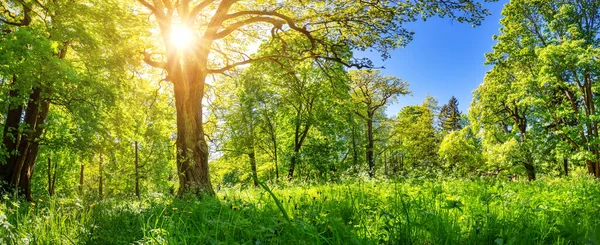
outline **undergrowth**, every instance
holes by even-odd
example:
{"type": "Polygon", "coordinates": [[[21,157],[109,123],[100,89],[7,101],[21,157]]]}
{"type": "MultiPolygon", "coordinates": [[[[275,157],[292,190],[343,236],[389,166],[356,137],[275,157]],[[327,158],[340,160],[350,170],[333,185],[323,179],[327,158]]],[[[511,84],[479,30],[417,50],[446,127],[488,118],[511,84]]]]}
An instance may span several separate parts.
{"type": "Polygon", "coordinates": [[[139,200],[132,198],[112,198],[101,200],[88,200],[53,198],[41,198],[34,203],[18,202],[6,196],[0,204],[0,244],[597,244],[600,237],[600,190],[598,182],[588,177],[548,178],[532,182],[504,182],[493,180],[437,180],[411,179],[399,181],[371,181],[340,184],[296,186],[271,186],[291,221],[288,222],[269,194],[261,189],[221,189],[216,197],[178,199],[167,195],[153,194],[139,200]]]}

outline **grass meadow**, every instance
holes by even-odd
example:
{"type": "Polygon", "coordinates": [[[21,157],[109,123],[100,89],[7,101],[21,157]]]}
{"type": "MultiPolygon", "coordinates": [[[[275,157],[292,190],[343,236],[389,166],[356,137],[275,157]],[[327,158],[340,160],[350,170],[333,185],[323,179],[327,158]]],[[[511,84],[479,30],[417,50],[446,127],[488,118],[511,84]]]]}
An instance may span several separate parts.
{"type": "Polygon", "coordinates": [[[598,244],[600,237],[600,189],[597,181],[589,176],[565,178],[545,178],[532,182],[509,182],[492,179],[465,180],[461,179],[424,179],[356,181],[351,183],[336,183],[316,185],[271,186],[287,215],[287,219],[270,195],[262,189],[250,188],[221,188],[217,196],[203,199],[183,198],[154,194],[139,200],[132,197],[115,198],[100,200],[82,200],[75,198],[41,198],[34,203],[19,202],[5,196],[0,205],[0,244],[500,244],[598,244]]]}

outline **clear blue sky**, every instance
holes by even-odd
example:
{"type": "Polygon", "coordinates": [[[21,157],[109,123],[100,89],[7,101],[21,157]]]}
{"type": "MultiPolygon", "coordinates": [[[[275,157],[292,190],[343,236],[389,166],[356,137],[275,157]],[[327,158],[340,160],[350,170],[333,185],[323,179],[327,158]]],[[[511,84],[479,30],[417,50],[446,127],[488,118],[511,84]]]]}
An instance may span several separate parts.
{"type": "Polygon", "coordinates": [[[393,51],[390,59],[383,61],[377,53],[355,52],[355,57],[367,57],[372,59],[376,66],[386,66],[382,73],[398,77],[408,82],[412,95],[401,97],[395,103],[388,107],[386,112],[388,116],[395,116],[403,106],[419,104],[423,101],[428,93],[437,99],[441,107],[454,95],[459,100],[459,108],[463,113],[467,112],[472,99],[472,92],[482,81],[485,74],[490,68],[483,64],[485,60],[484,54],[491,51],[495,43],[492,39],[493,34],[498,34],[500,26],[500,12],[507,0],[501,0],[497,2],[484,4],[493,13],[479,26],[474,28],[469,24],[462,24],[448,19],[432,18],[425,22],[420,21],[406,26],[415,31],[414,39],[406,48],[393,51]]]}

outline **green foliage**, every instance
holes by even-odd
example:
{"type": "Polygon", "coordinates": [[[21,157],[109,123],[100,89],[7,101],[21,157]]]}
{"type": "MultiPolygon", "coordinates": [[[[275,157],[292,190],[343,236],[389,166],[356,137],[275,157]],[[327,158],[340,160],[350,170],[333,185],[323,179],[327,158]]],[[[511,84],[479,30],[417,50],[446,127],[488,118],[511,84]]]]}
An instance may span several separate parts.
{"type": "Polygon", "coordinates": [[[481,142],[472,131],[471,127],[466,127],[461,130],[453,131],[443,137],[438,153],[443,163],[444,167],[448,168],[453,173],[465,174],[474,173],[474,170],[478,169],[484,161],[482,151],[481,142]]]}
{"type": "Polygon", "coordinates": [[[393,127],[391,141],[396,143],[391,148],[397,151],[401,156],[401,165],[406,168],[405,170],[412,168],[432,167],[438,165],[438,151],[440,139],[439,135],[434,127],[434,116],[437,109],[437,101],[431,97],[427,97],[425,101],[420,105],[411,106],[407,106],[402,109],[392,123],[393,127]]]}
{"type": "Polygon", "coordinates": [[[458,109],[458,101],[453,95],[448,103],[442,106],[439,113],[438,118],[440,122],[440,127],[442,131],[448,132],[458,130],[460,130],[463,126],[461,122],[461,118],[462,114],[458,109]]]}

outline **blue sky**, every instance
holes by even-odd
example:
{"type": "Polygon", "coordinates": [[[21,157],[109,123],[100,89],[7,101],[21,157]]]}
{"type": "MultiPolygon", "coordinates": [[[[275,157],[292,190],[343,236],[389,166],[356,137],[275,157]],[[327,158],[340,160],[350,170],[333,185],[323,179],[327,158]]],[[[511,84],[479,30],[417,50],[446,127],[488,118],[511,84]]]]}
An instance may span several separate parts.
{"type": "Polygon", "coordinates": [[[390,59],[383,61],[377,53],[356,52],[355,57],[370,57],[377,66],[385,66],[383,74],[396,76],[408,82],[412,95],[401,97],[393,104],[388,107],[386,113],[390,116],[395,116],[403,106],[420,104],[425,98],[428,93],[437,99],[440,105],[444,104],[454,95],[459,100],[459,108],[463,113],[467,112],[472,99],[472,92],[482,81],[485,74],[490,68],[483,64],[485,60],[484,54],[491,51],[494,44],[492,36],[499,33],[501,13],[502,6],[508,1],[502,0],[498,2],[484,4],[493,13],[479,26],[474,28],[469,24],[462,24],[448,19],[432,18],[425,22],[420,21],[406,26],[415,31],[414,39],[406,48],[393,51],[390,59]]]}

